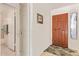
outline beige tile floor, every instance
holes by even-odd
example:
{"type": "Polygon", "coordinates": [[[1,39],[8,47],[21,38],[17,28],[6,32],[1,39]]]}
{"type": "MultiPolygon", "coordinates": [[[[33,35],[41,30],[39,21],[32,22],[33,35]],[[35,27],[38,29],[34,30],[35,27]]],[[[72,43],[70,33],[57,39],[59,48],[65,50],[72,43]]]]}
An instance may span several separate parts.
{"type": "Polygon", "coordinates": [[[44,52],[39,56],[57,56],[53,54],[48,52],[44,52]]]}
{"type": "Polygon", "coordinates": [[[15,52],[11,51],[6,45],[1,45],[0,48],[1,48],[0,51],[1,49],[0,54],[2,56],[15,56],[15,52]]]}
{"type": "Polygon", "coordinates": [[[43,56],[79,56],[79,51],[77,50],[73,50],[68,48],[64,48],[57,46],[56,46],[52,45],[54,46],[50,46],[40,55],[43,56]]]}

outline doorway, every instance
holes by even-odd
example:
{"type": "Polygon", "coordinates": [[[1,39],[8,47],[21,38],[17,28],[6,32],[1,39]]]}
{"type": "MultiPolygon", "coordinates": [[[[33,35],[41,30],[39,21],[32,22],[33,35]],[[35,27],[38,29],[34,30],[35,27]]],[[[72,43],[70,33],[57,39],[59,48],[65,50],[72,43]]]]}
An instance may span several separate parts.
{"type": "Polygon", "coordinates": [[[15,8],[7,4],[1,4],[0,6],[1,10],[0,14],[1,16],[1,20],[0,18],[1,22],[0,24],[1,28],[1,33],[0,44],[1,42],[0,46],[1,52],[0,50],[0,55],[3,56],[12,56],[16,55],[16,19],[15,12],[15,8]]]}
{"type": "Polygon", "coordinates": [[[52,45],[54,45],[59,46],[64,48],[68,48],[68,13],[63,13],[65,14],[61,14],[52,16],[52,45]]]}

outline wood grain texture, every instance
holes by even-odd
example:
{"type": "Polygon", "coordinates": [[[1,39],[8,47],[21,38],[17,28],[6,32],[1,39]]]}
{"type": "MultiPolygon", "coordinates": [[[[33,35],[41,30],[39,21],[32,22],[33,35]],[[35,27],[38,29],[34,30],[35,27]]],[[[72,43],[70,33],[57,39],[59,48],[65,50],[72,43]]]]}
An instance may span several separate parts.
{"type": "Polygon", "coordinates": [[[64,48],[68,48],[68,13],[64,13],[66,14],[61,14],[52,16],[52,44],[58,46],[60,46],[64,48]]]}

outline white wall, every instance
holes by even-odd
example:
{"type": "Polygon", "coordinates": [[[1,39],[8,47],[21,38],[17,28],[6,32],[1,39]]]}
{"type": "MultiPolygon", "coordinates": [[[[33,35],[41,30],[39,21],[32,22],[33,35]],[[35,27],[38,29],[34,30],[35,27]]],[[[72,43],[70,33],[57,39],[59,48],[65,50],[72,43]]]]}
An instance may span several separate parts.
{"type": "Polygon", "coordinates": [[[37,3],[39,4],[33,4],[33,14],[32,25],[31,23],[32,27],[32,30],[31,28],[32,32],[32,38],[31,36],[32,44],[32,55],[40,55],[51,43],[51,33],[50,35],[51,31],[50,33],[51,28],[50,30],[51,26],[49,25],[51,25],[50,21],[51,17],[50,12],[51,11],[50,8],[51,5],[49,4],[43,4],[37,3]],[[42,16],[43,14],[43,24],[41,24],[37,23],[37,13],[41,14],[42,16]]]}
{"type": "MultiPolygon", "coordinates": [[[[1,9],[0,12],[0,56],[1,54],[1,17],[2,19],[1,14],[1,9]]],[[[0,6],[0,8],[1,8],[1,7],[0,6]]]]}
{"type": "Polygon", "coordinates": [[[14,43],[16,39],[15,38],[15,29],[16,29],[14,25],[15,24],[14,21],[14,8],[11,9],[12,8],[9,8],[10,10],[9,13],[8,13],[6,18],[4,19],[8,21],[8,24],[7,22],[9,29],[8,27],[9,32],[7,40],[7,45],[10,49],[14,50],[14,47],[15,43],[14,43]]]}
{"type": "Polygon", "coordinates": [[[23,47],[23,37],[24,39],[23,34],[23,12],[24,14],[23,9],[24,9],[22,4],[20,4],[20,32],[22,32],[20,40],[20,51],[22,56],[23,54],[23,50],[24,52],[23,47]]]}
{"type": "MultiPolygon", "coordinates": [[[[72,5],[60,8],[52,10],[51,15],[52,16],[58,14],[68,13],[68,19],[69,17],[68,21],[68,47],[72,49],[77,50],[79,49],[79,15],[78,13],[77,26],[77,39],[71,39],[70,36],[70,16],[69,18],[71,12],[75,12],[79,13],[79,4],[75,4],[73,5],[72,5]]],[[[51,22],[51,26],[52,28],[52,24],[51,22]]],[[[51,21],[52,23],[52,20],[51,21]]],[[[51,34],[52,34],[52,33],[51,32],[51,34]]]]}
{"type": "Polygon", "coordinates": [[[20,26],[21,30],[21,35],[22,33],[21,38],[21,45],[20,43],[21,47],[21,55],[27,55],[27,42],[26,44],[27,40],[26,42],[27,38],[27,28],[24,26],[27,26],[27,4],[20,4],[20,24],[21,28],[20,26]],[[25,22],[26,22],[26,23],[25,24],[25,22]]]}
{"type": "Polygon", "coordinates": [[[9,34],[7,35],[8,34],[4,34],[4,40],[3,38],[1,43],[4,44],[6,44],[8,47],[9,48],[13,50],[14,50],[14,8],[6,5],[5,4],[2,12],[2,20],[1,18],[2,22],[1,20],[2,23],[2,27],[4,25],[8,25],[9,34]],[[7,10],[7,11],[4,10],[8,9],[7,10]]]}
{"type": "Polygon", "coordinates": [[[30,19],[29,18],[30,14],[29,16],[30,13],[28,12],[30,11],[29,8],[30,8],[28,3],[26,4],[20,4],[20,28],[21,30],[20,31],[22,32],[21,39],[20,37],[21,41],[20,44],[21,42],[20,47],[21,45],[20,49],[21,48],[20,52],[21,50],[21,55],[25,55],[23,56],[28,55],[29,55],[30,51],[28,50],[30,50],[29,45],[29,25],[30,27],[29,23],[30,19]]]}

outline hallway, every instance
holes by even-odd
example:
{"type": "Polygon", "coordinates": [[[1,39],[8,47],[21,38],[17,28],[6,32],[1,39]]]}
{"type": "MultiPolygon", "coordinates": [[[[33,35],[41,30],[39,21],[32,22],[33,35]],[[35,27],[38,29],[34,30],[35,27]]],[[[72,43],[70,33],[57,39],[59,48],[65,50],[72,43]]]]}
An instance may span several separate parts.
{"type": "Polygon", "coordinates": [[[0,55],[3,56],[15,56],[16,54],[16,23],[15,12],[15,8],[7,4],[0,4],[0,9],[1,7],[0,12],[0,29],[1,27],[0,32],[0,36],[1,34],[0,39],[0,55]],[[14,53],[14,51],[15,51],[15,52],[14,53]]]}
{"type": "Polygon", "coordinates": [[[58,3],[54,4],[52,3],[48,4],[50,3],[43,4],[45,3],[40,3],[36,4],[37,3],[33,4],[0,4],[0,29],[1,27],[0,33],[1,37],[0,38],[0,54],[3,56],[9,56],[30,55],[30,54],[36,56],[41,55],[39,54],[44,55],[48,55],[46,56],[51,55],[61,56],[65,55],[64,56],[68,55],[71,56],[75,55],[79,55],[79,52],[74,50],[78,50],[79,48],[79,36],[78,38],[79,34],[79,23],[78,25],[79,21],[76,19],[79,17],[78,13],[79,7],[78,9],[79,5],[79,4],[71,4],[66,3],[60,4],[58,3]],[[57,45],[55,46],[49,46],[51,45],[57,45]],[[74,21],[71,22],[71,20],[72,20],[74,21]],[[71,25],[72,22],[72,26],[71,25]],[[58,47],[59,46],[61,47],[58,47]]]}

